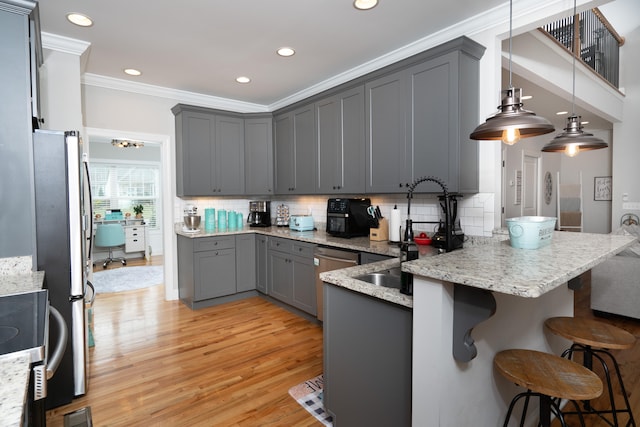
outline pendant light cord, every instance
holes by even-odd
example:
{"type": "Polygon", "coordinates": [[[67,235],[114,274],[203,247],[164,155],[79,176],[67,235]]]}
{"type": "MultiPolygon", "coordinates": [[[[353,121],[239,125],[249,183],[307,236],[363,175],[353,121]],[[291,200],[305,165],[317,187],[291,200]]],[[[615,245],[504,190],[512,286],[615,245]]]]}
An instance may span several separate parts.
{"type": "Polygon", "coordinates": [[[512,18],[513,0],[510,0],[509,23],[509,88],[513,90],[512,79],[512,18]]]}
{"type": "Polygon", "coordinates": [[[572,104],[572,115],[575,116],[575,95],[576,89],[575,91],[576,83],[576,0],[574,0],[574,5],[572,21],[573,19],[573,33],[572,38],[573,42],[572,45],[573,67],[573,71],[572,104]]]}

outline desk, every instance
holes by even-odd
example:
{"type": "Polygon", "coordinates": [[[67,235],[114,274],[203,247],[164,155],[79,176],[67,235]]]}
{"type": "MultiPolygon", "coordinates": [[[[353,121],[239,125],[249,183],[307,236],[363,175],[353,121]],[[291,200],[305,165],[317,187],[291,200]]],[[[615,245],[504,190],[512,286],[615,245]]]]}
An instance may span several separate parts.
{"type": "MultiPolygon", "coordinates": [[[[98,224],[110,224],[117,223],[122,224],[125,232],[125,243],[124,250],[126,259],[130,257],[126,254],[133,254],[137,257],[146,255],[146,226],[143,219],[106,220],[102,219],[98,220],[94,219],[94,226],[93,230],[94,236],[98,224]]],[[[102,250],[94,246],[93,250],[94,253],[103,252],[102,250]]],[[[94,257],[94,259],[101,257],[94,257]]],[[[132,259],[135,256],[131,256],[132,259]]]]}

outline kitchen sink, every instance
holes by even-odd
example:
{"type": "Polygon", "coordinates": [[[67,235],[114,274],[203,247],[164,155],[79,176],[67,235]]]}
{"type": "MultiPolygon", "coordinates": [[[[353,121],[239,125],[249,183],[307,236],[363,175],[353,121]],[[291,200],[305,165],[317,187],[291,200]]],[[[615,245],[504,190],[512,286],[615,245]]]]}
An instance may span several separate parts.
{"type": "Polygon", "coordinates": [[[399,289],[401,286],[401,271],[400,267],[383,270],[354,277],[355,279],[367,282],[375,285],[380,286],[399,289]]]}

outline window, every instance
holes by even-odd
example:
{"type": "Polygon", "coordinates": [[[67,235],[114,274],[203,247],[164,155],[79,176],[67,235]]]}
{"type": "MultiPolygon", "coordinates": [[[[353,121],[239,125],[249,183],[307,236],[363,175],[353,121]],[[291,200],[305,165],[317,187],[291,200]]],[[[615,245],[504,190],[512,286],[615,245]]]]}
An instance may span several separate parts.
{"type": "Polygon", "coordinates": [[[151,229],[159,229],[159,221],[158,215],[161,204],[160,197],[160,169],[159,165],[145,163],[143,164],[117,163],[94,161],[89,163],[92,197],[94,215],[99,214],[105,217],[106,210],[119,209],[125,214],[130,213],[134,216],[133,207],[139,204],[143,206],[143,215],[147,226],[151,229]]]}

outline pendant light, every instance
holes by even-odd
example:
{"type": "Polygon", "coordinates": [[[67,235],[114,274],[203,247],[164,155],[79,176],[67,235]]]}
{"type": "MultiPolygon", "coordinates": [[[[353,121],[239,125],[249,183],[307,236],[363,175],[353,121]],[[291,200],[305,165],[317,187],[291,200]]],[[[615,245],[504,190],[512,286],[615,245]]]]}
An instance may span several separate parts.
{"type": "Polygon", "coordinates": [[[576,0],[574,0],[573,21],[573,47],[572,51],[573,61],[573,79],[572,112],[571,116],[567,120],[567,127],[564,128],[564,132],[558,135],[550,142],[543,147],[542,152],[563,152],[570,157],[573,157],[582,151],[594,150],[608,147],[607,143],[591,134],[582,130],[581,117],[575,113],[575,84],[576,76],[576,33],[575,29],[576,13],[576,0]]]}
{"type": "Polygon", "coordinates": [[[530,111],[523,109],[522,96],[522,88],[513,88],[512,81],[512,5],[513,0],[510,0],[509,29],[509,88],[502,91],[502,103],[498,108],[500,111],[493,116],[488,118],[485,123],[480,125],[470,134],[470,138],[476,140],[502,140],[505,144],[512,145],[516,143],[522,138],[537,136],[549,133],[555,130],[552,124],[546,119],[537,115],[530,111]]]}

